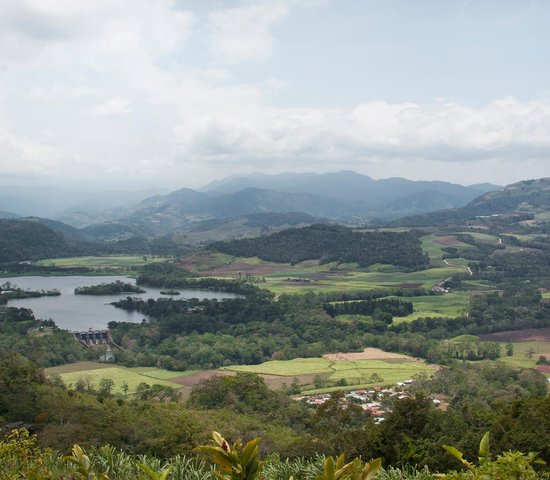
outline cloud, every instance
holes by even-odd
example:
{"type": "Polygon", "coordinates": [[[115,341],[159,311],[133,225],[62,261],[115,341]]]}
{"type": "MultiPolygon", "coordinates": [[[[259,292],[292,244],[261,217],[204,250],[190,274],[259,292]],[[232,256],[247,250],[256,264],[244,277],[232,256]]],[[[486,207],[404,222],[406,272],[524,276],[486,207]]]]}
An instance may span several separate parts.
{"type": "Polygon", "coordinates": [[[10,67],[23,63],[34,62],[39,67],[46,58],[57,69],[69,60],[73,69],[76,65],[85,65],[89,68],[99,68],[107,65],[106,60],[122,59],[125,64],[132,58],[145,58],[154,59],[178,47],[188,36],[195,19],[191,12],[174,10],[172,1],[166,0],[95,0],[91,2],[60,0],[20,0],[16,2],[0,2],[0,56],[4,64],[10,67]]]}
{"type": "MultiPolygon", "coordinates": [[[[160,179],[187,185],[192,179],[214,177],[240,170],[319,170],[353,168],[382,176],[389,172],[410,177],[436,175],[459,178],[462,170],[480,180],[507,173],[506,167],[520,162],[541,175],[548,171],[545,163],[550,155],[550,96],[524,102],[511,96],[497,99],[479,107],[441,101],[431,103],[368,101],[347,109],[275,107],[269,103],[273,96],[293,87],[277,77],[244,82],[237,62],[245,60],[265,60],[277,46],[276,27],[295,11],[327,4],[317,0],[274,0],[242,3],[236,7],[215,11],[204,17],[180,9],[170,0],[98,0],[80,3],[70,0],[21,0],[17,2],[0,2],[0,170],[2,174],[103,175],[113,178],[160,179]]],[[[523,169],[511,168],[508,176],[523,176],[523,169]]]]}
{"type": "Polygon", "coordinates": [[[132,111],[129,101],[120,97],[114,97],[100,104],[90,107],[87,111],[87,113],[93,116],[110,116],[130,113],[132,111]]]}
{"type": "Polygon", "coordinates": [[[289,13],[290,8],[285,1],[273,1],[266,3],[258,3],[216,11],[210,14],[209,18],[213,53],[219,58],[228,62],[236,62],[244,60],[262,60],[268,57],[277,41],[271,30],[274,25],[289,13]]]}
{"type": "Polygon", "coordinates": [[[212,52],[216,58],[224,62],[233,63],[248,60],[258,61],[267,59],[278,41],[272,30],[279,23],[294,9],[306,9],[322,7],[328,5],[328,0],[264,0],[246,2],[236,7],[222,9],[212,12],[209,16],[209,22],[211,45],[212,52]]]}
{"type": "Polygon", "coordinates": [[[288,157],[293,158],[300,156],[338,159],[363,156],[418,157],[444,162],[455,161],[473,161],[478,159],[539,157],[550,154],[550,101],[546,99],[525,103],[508,96],[477,109],[453,103],[439,104],[421,104],[411,103],[391,104],[380,101],[365,103],[349,110],[293,109],[259,109],[251,115],[209,115],[195,119],[192,127],[176,127],[175,131],[190,153],[214,156],[248,156],[256,158],[288,157]]]}

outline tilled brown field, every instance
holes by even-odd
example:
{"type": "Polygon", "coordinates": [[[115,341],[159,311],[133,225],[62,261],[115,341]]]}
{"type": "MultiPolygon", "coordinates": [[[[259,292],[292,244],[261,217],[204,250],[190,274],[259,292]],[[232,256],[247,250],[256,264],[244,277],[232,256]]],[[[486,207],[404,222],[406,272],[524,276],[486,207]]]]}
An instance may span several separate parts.
{"type": "Polygon", "coordinates": [[[170,382],[176,383],[184,386],[191,387],[199,383],[203,380],[209,379],[215,376],[222,376],[235,375],[235,372],[224,370],[210,370],[196,373],[191,375],[178,377],[170,379],[170,382]]]}
{"type": "Polygon", "coordinates": [[[344,360],[379,360],[394,359],[411,360],[411,357],[395,353],[387,352],[381,350],[376,348],[366,348],[361,352],[340,353],[328,354],[324,355],[323,358],[333,361],[344,360]]]}
{"type": "Polygon", "coordinates": [[[512,342],[525,342],[529,341],[550,342],[550,327],[545,327],[547,328],[518,330],[507,331],[482,335],[480,335],[480,339],[483,341],[512,342]]]}

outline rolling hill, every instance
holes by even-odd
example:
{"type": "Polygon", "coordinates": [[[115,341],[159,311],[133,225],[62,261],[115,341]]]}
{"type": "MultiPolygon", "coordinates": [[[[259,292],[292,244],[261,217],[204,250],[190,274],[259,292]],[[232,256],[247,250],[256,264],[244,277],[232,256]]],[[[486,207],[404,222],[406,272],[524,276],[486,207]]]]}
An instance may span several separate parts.
{"type": "Polygon", "coordinates": [[[419,226],[460,224],[472,219],[487,217],[497,217],[505,215],[519,220],[532,219],[539,222],[545,222],[550,220],[550,178],[540,178],[542,179],[527,180],[508,185],[499,190],[488,192],[476,198],[463,207],[427,213],[420,215],[410,216],[396,220],[390,225],[399,226],[419,226]]]}
{"type": "Polygon", "coordinates": [[[393,218],[439,209],[462,206],[476,197],[498,187],[486,184],[467,187],[451,183],[434,181],[414,181],[398,178],[375,180],[367,176],[348,171],[319,174],[254,175],[243,177],[233,177],[211,183],[198,191],[186,188],[163,195],[157,195],[146,199],[131,208],[122,211],[108,220],[150,236],[196,232],[197,225],[207,232],[205,221],[212,221],[213,226],[220,225],[214,221],[225,221],[244,217],[252,214],[296,212],[348,224],[378,223],[384,223],[393,218]]]}

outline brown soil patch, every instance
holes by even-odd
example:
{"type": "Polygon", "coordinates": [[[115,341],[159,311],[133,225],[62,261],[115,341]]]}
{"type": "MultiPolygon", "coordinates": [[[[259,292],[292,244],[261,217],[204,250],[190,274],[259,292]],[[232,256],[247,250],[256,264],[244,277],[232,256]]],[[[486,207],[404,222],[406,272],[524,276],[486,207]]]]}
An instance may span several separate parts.
{"type": "Polygon", "coordinates": [[[322,357],[331,361],[346,360],[364,360],[387,359],[404,359],[411,360],[411,357],[395,353],[388,352],[375,348],[366,348],[361,352],[341,353],[327,354],[322,357]]]}
{"type": "Polygon", "coordinates": [[[207,273],[213,276],[229,276],[239,272],[257,276],[263,276],[278,273],[282,273],[280,274],[291,272],[291,267],[285,264],[277,265],[259,265],[249,264],[245,262],[235,262],[222,268],[212,268],[207,270],[203,270],[202,273],[207,273]]]}
{"type": "Polygon", "coordinates": [[[269,387],[275,390],[281,389],[285,387],[289,387],[294,381],[296,379],[299,385],[310,385],[314,383],[314,378],[318,375],[326,379],[332,374],[331,373],[313,374],[307,374],[290,376],[270,375],[261,375],[261,376],[269,387]]]}
{"type": "MultiPolygon", "coordinates": [[[[236,375],[236,371],[222,370],[212,370],[200,372],[187,376],[182,376],[170,379],[169,381],[183,386],[178,390],[182,395],[183,397],[188,398],[192,387],[200,383],[201,381],[209,379],[215,376],[232,376],[236,375]]],[[[281,389],[290,386],[296,378],[299,385],[309,385],[313,383],[314,377],[319,374],[307,374],[290,376],[270,375],[262,374],[261,376],[269,387],[275,390],[281,389]]],[[[330,373],[323,374],[320,376],[330,376],[330,373]]]]}
{"type": "Polygon", "coordinates": [[[436,243],[447,246],[455,245],[460,243],[455,236],[444,236],[434,239],[434,243],[436,243]]]}
{"type": "Polygon", "coordinates": [[[197,384],[204,380],[210,379],[215,376],[222,376],[235,375],[236,373],[231,371],[221,370],[212,370],[208,371],[199,372],[195,374],[173,378],[170,379],[170,382],[176,383],[188,387],[192,387],[197,384]]]}
{"type": "Polygon", "coordinates": [[[550,327],[545,327],[547,328],[516,330],[480,335],[480,339],[483,341],[513,342],[539,341],[542,342],[550,342],[550,327]]]}

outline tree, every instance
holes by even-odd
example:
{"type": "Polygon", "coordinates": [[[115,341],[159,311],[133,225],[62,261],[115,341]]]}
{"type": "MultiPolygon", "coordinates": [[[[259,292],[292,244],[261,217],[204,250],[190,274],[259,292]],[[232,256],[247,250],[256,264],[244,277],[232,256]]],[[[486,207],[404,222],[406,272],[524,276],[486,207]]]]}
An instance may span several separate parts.
{"type": "Polygon", "coordinates": [[[510,342],[508,342],[505,347],[506,349],[506,355],[509,356],[513,356],[514,351],[514,347],[512,343],[510,342]]]}
{"type": "Polygon", "coordinates": [[[101,378],[99,382],[99,390],[98,392],[100,396],[111,396],[111,392],[113,387],[116,383],[110,378],[101,378]]]}

